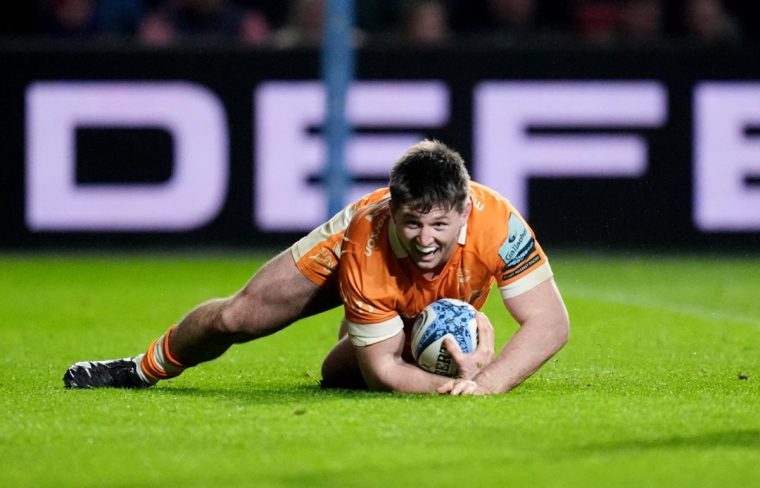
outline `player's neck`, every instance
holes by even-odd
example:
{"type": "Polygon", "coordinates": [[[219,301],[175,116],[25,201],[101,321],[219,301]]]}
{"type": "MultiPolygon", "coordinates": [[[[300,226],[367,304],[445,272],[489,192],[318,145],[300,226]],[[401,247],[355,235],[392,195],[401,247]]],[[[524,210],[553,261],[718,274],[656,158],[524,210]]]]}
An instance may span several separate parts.
{"type": "Polygon", "coordinates": [[[441,270],[436,271],[422,272],[421,275],[423,278],[429,281],[434,281],[440,276],[441,270]]]}

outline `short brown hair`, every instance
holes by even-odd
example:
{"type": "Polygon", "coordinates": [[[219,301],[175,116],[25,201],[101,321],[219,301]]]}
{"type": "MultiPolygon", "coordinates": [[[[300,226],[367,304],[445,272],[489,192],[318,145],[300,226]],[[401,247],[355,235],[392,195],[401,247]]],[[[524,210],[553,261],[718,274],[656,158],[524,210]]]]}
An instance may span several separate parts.
{"type": "Polygon", "coordinates": [[[427,213],[434,207],[440,207],[447,211],[453,208],[460,213],[464,211],[469,194],[469,186],[470,178],[463,159],[459,153],[437,140],[423,140],[409,148],[395,164],[390,173],[390,185],[391,200],[394,207],[406,205],[422,213],[427,213]]]}

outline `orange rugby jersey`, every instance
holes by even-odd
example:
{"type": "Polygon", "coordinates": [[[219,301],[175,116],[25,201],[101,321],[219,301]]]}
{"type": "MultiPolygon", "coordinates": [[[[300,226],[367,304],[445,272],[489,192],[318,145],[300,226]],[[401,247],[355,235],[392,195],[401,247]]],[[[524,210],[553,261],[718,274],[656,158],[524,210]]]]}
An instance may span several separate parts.
{"type": "Polygon", "coordinates": [[[297,267],[306,277],[319,286],[324,286],[327,281],[335,279],[345,230],[358,209],[378,202],[388,198],[389,194],[389,188],[381,188],[348,205],[329,220],[313,230],[291,246],[290,251],[297,267]]]}
{"type": "Polygon", "coordinates": [[[352,343],[361,346],[369,345],[392,337],[411,324],[420,311],[433,300],[446,297],[462,299],[481,309],[494,282],[498,284],[503,298],[515,297],[553,276],[548,261],[529,226],[504,197],[485,186],[472,182],[470,194],[472,210],[467,223],[460,233],[458,245],[443,271],[433,280],[426,279],[410,259],[400,243],[391,219],[388,189],[375,192],[351,208],[352,217],[344,233],[339,254],[339,284],[352,343]]]}

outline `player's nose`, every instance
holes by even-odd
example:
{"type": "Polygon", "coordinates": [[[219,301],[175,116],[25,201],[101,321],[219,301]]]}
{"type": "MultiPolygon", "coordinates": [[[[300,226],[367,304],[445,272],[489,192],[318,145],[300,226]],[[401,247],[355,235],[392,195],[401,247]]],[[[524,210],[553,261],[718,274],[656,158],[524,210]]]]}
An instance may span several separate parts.
{"type": "Polygon", "coordinates": [[[423,226],[420,230],[418,237],[418,242],[423,246],[429,246],[435,243],[433,230],[431,227],[423,226]]]}

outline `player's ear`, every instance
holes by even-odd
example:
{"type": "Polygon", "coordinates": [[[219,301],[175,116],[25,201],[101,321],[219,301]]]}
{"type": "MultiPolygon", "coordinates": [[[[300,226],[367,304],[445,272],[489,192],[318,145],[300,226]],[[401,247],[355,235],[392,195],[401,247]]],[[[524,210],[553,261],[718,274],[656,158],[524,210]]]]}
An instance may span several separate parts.
{"type": "Polygon", "coordinates": [[[390,218],[391,222],[395,224],[396,222],[395,216],[396,217],[397,206],[391,201],[390,206],[389,204],[390,214],[390,218]]]}
{"type": "Polygon", "coordinates": [[[463,221],[465,222],[468,220],[470,213],[472,209],[472,204],[471,200],[468,199],[466,203],[465,207],[461,215],[462,215],[463,221]]]}

